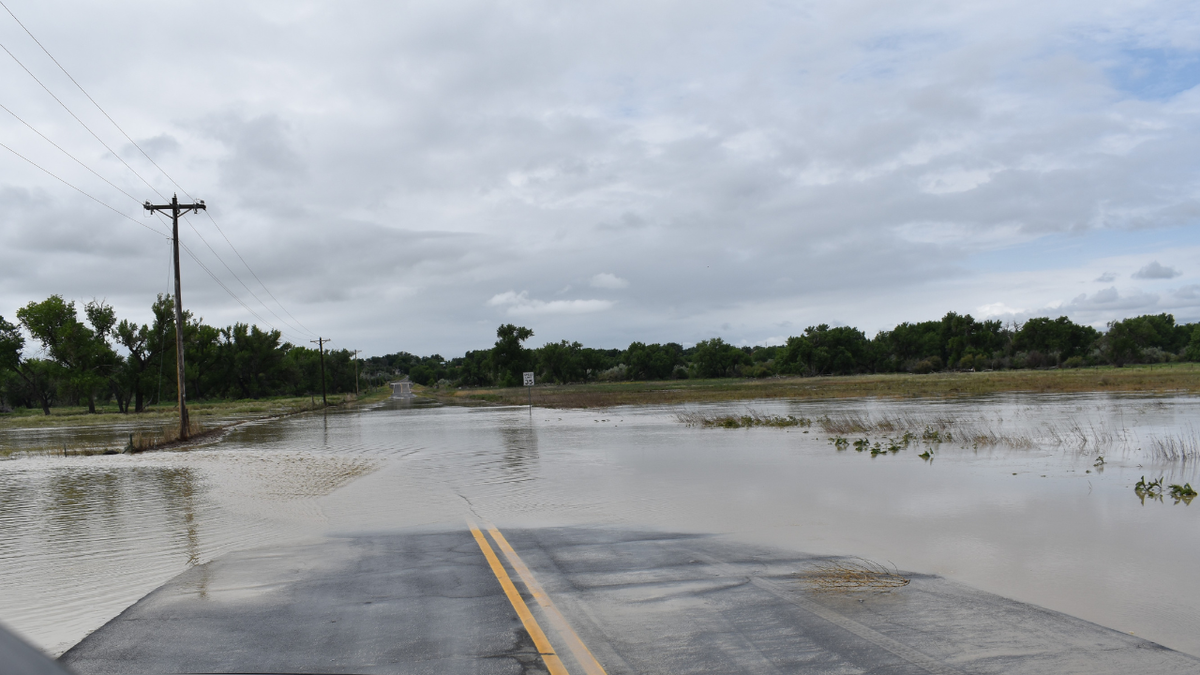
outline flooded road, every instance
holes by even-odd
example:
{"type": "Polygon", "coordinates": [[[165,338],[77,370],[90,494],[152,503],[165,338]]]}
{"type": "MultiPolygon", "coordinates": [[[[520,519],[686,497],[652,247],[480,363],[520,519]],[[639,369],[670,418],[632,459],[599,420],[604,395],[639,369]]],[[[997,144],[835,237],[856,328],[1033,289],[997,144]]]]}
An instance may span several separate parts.
{"type": "Polygon", "coordinates": [[[1194,440],[1200,399],[1083,396],[1006,396],[954,401],[780,401],[664,408],[620,408],[598,411],[492,408],[411,407],[393,401],[371,409],[303,416],[239,427],[221,444],[187,452],[98,457],[26,457],[0,462],[0,621],[54,654],[62,652],[139,598],[189,567],[227,553],[267,545],[300,545],[329,533],[378,533],[418,527],[460,527],[468,514],[508,527],[578,526],[722,534],[726,540],[822,555],[858,555],[914,572],[941,575],[976,588],[1083,618],[1200,656],[1200,583],[1193,571],[1200,556],[1200,504],[1138,498],[1132,487],[1141,476],[1200,486],[1195,463],[1154,459],[1165,439],[1194,440]],[[955,420],[1015,441],[1002,445],[923,444],[883,455],[836,449],[821,428],[702,429],[681,424],[678,412],[741,413],[750,408],[762,414],[955,420]],[[917,457],[928,446],[935,449],[931,462],[917,457]]]}

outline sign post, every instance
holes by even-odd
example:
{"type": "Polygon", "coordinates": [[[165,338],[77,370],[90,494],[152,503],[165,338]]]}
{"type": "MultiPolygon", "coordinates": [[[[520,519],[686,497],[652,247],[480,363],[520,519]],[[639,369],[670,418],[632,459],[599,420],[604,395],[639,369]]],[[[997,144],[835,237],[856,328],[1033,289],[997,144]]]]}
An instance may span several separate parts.
{"type": "Polygon", "coordinates": [[[529,405],[530,415],[532,415],[532,388],[534,385],[534,372],[523,372],[523,385],[529,389],[529,405]]]}

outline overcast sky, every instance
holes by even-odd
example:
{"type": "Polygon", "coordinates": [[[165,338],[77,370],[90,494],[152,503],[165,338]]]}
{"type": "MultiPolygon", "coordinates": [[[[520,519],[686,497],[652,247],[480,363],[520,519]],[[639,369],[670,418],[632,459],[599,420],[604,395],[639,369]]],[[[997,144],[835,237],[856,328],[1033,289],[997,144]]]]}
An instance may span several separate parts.
{"type": "Polygon", "coordinates": [[[189,215],[180,239],[257,318],[184,254],[184,306],[211,324],[268,323],[298,344],[319,333],[341,348],[451,356],[492,345],[499,323],[531,326],[534,346],[563,339],[620,348],[632,341],[693,343],[716,335],[736,344],[778,343],[816,323],[858,326],[870,335],[904,321],[935,319],[950,311],[1007,320],[1064,315],[1095,326],[1127,316],[1171,311],[1181,322],[1200,317],[1200,7],[1194,2],[750,2],[537,2],[222,2],[2,0],[86,91],[166,172],[156,169],[72,83],[6,12],[0,14],[0,105],[0,142],[114,209],[108,209],[0,147],[0,316],[55,293],[75,300],[106,299],[124,317],[147,321],[154,294],[168,291],[169,247],[163,220],[143,217],[139,202],[178,190],[207,202],[212,217],[189,215]],[[91,129],[90,133],[16,63],[13,55],[91,129]],[[110,186],[31,130],[31,126],[117,187],[110,186]]]}

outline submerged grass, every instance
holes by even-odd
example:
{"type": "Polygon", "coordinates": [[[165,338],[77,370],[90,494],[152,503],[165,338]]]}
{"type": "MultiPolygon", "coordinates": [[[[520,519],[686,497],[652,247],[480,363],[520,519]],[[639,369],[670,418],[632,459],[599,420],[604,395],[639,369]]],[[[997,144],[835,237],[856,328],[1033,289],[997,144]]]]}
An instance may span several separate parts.
{"type": "MultiPolygon", "coordinates": [[[[533,389],[533,404],[553,408],[590,408],[622,405],[686,403],[781,398],[804,399],[829,399],[863,397],[901,398],[970,396],[1006,392],[1063,393],[1098,392],[1200,393],[1200,364],[1176,363],[1149,366],[1103,367],[1074,369],[916,374],[878,374],[826,377],[778,377],[758,379],[722,379],[595,383],[568,385],[539,385],[533,389]]],[[[473,388],[426,390],[424,394],[448,403],[524,405],[530,393],[523,387],[506,388],[473,388]]]]}
{"type": "Polygon", "coordinates": [[[1153,458],[1160,461],[1183,461],[1183,462],[1200,460],[1200,440],[1192,431],[1189,435],[1170,436],[1163,438],[1151,438],[1149,445],[1149,449],[1153,458]]]}
{"type": "MultiPolygon", "coordinates": [[[[136,452],[178,446],[177,408],[172,405],[151,406],[146,412],[122,414],[114,410],[102,409],[96,413],[88,413],[86,408],[52,408],[49,416],[43,415],[41,410],[20,410],[0,415],[0,457],[21,453],[49,454],[63,456],[85,456],[123,452],[136,452]],[[3,442],[3,432],[11,430],[70,429],[103,431],[106,427],[123,432],[121,440],[108,443],[76,440],[65,444],[34,448],[25,447],[15,448],[3,442]]],[[[313,396],[251,400],[194,402],[188,405],[191,428],[187,444],[204,441],[220,434],[230,427],[243,422],[297,414],[323,409],[313,396]]],[[[330,407],[366,404],[388,398],[390,390],[384,388],[356,397],[352,394],[328,396],[330,407]]]]}
{"type": "Polygon", "coordinates": [[[689,426],[716,428],[746,428],[762,426],[779,428],[792,427],[811,427],[814,421],[806,417],[766,415],[751,410],[741,415],[708,415],[697,412],[676,414],[677,420],[689,426]]]}
{"type": "Polygon", "coordinates": [[[818,564],[814,569],[796,574],[797,579],[811,590],[822,592],[848,592],[865,591],[886,592],[909,585],[910,579],[900,574],[897,570],[863,558],[851,558],[818,564]]]}
{"type": "MultiPolygon", "coordinates": [[[[1116,448],[1127,447],[1131,441],[1125,428],[1118,431],[1108,427],[1071,419],[1046,424],[1020,432],[1002,429],[999,424],[985,419],[975,420],[943,416],[924,416],[912,413],[890,417],[872,417],[858,412],[818,418],[817,423],[823,431],[836,436],[862,434],[902,435],[905,440],[916,439],[928,445],[951,443],[973,448],[1002,446],[1017,449],[1031,449],[1037,447],[1064,447],[1080,452],[1102,454],[1116,448]]],[[[1153,453],[1157,459],[1170,460],[1200,456],[1200,445],[1193,438],[1189,446],[1181,439],[1151,439],[1150,446],[1167,448],[1153,453]]]]}

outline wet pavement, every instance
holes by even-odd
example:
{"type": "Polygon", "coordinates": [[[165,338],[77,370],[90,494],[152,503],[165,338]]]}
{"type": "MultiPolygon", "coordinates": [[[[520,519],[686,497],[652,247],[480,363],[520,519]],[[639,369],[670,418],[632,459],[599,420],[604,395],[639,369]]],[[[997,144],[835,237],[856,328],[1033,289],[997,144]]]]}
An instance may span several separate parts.
{"type": "MultiPolygon", "coordinates": [[[[499,577],[513,578],[537,625],[548,628],[550,650],[560,657],[564,673],[652,673],[1180,673],[1200,671],[1199,659],[1072,617],[975,590],[935,576],[907,574],[911,584],[886,591],[819,591],[799,576],[825,560],[768,548],[738,545],[705,536],[588,528],[513,529],[502,534],[527,569],[519,570],[509,561],[498,575],[491,570],[475,538],[463,529],[336,537],[306,545],[237,552],[193,568],[159,588],[66,653],[61,660],[81,675],[144,673],[547,673],[547,664],[502,588],[499,577]],[[554,612],[586,648],[582,660],[568,644],[569,635],[553,630],[554,612]],[[521,572],[530,573],[546,599],[540,603],[521,572]]],[[[499,539],[493,534],[487,545],[499,549],[499,539]]]]}

